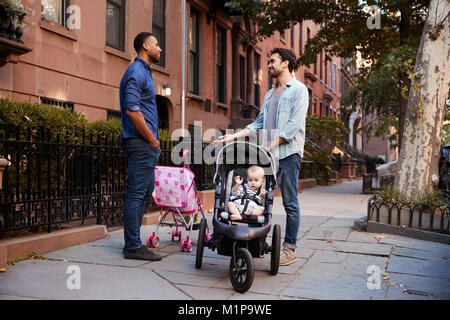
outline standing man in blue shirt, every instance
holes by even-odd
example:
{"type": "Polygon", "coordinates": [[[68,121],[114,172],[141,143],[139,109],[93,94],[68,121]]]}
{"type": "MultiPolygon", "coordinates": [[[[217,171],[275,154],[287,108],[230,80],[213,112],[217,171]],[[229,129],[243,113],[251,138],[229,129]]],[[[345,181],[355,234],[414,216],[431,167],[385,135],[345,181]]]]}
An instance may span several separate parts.
{"type": "Polygon", "coordinates": [[[255,121],[239,132],[219,137],[218,143],[226,142],[244,137],[263,129],[262,144],[269,150],[273,150],[279,162],[282,173],[281,190],[284,206],[287,216],[285,238],[279,264],[283,266],[297,261],[295,253],[298,232],[300,224],[300,209],[298,199],[298,176],[304,149],[306,120],[309,103],[309,95],[306,86],[297,80],[293,75],[296,64],[296,58],[292,50],[281,48],[276,48],[271,51],[268,66],[271,76],[276,82],[266,95],[260,113],[255,121]]]}
{"type": "Polygon", "coordinates": [[[132,259],[154,261],[161,260],[161,256],[151,251],[141,242],[140,231],[143,215],[150,201],[155,184],[155,167],[159,158],[158,123],[158,112],[156,102],[156,94],[152,74],[151,64],[159,61],[162,50],[159,45],[156,37],[152,33],[144,32],[137,35],[134,41],[134,47],[138,55],[133,64],[128,67],[120,83],[120,97],[122,128],[121,139],[124,151],[128,159],[128,187],[123,210],[124,234],[125,245],[123,249],[124,259],[132,259]]]}

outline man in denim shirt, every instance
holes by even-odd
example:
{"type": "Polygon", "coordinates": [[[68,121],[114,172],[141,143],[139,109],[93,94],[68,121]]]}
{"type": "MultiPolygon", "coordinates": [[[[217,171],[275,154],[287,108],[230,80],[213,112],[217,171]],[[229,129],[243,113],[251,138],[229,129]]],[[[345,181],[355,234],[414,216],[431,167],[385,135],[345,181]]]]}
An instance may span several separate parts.
{"type": "Polygon", "coordinates": [[[125,245],[123,249],[124,258],[154,261],[161,260],[161,256],[149,250],[140,240],[140,231],[143,215],[150,201],[155,183],[155,169],[159,156],[158,125],[158,114],[156,102],[156,94],[152,76],[151,64],[159,61],[162,51],[155,36],[151,33],[143,32],[135,37],[134,47],[138,55],[133,64],[128,67],[120,83],[120,97],[122,128],[121,141],[128,160],[128,187],[123,210],[124,232],[125,245]]]}
{"type": "Polygon", "coordinates": [[[309,103],[309,96],[307,88],[292,75],[296,65],[296,58],[294,53],[290,50],[282,48],[277,48],[271,51],[268,67],[272,77],[277,80],[273,88],[269,90],[265,97],[261,111],[255,121],[239,132],[220,137],[217,142],[221,143],[244,137],[263,129],[262,144],[272,151],[279,160],[282,173],[281,191],[285,210],[287,215],[285,239],[282,254],[280,258],[280,265],[288,265],[297,261],[295,253],[298,232],[300,224],[300,209],[298,201],[298,178],[301,160],[303,156],[305,137],[306,116],[309,103]]]}

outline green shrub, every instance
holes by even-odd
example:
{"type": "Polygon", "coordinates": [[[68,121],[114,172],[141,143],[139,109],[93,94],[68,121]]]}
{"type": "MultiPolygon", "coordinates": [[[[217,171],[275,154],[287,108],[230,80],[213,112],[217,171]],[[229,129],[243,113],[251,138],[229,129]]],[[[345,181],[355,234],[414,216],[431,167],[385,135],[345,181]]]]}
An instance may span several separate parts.
{"type": "Polygon", "coordinates": [[[423,194],[416,199],[409,199],[399,191],[391,187],[386,187],[380,191],[376,194],[376,198],[379,200],[393,202],[403,202],[419,204],[427,206],[428,205],[436,205],[440,206],[444,205],[448,205],[448,202],[444,193],[440,190],[435,190],[431,192],[423,194]]]}
{"type": "Polygon", "coordinates": [[[100,120],[93,122],[88,125],[88,130],[94,134],[106,134],[111,135],[114,137],[119,137],[121,133],[122,128],[121,119],[112,119],[110,120],[100,120]]]}
{"type": "Polygon", "coordinates": [[[314,115],[306,117],[306,132],[312,136],[316,143],[320,142],[322,140],[327,140],[331,145],[335,145],[339,143],[343,142],[343,136],[349,133],[349,129],[345,127],[344,123],[338,120],[327,117],[321,117],[314,115]]]}

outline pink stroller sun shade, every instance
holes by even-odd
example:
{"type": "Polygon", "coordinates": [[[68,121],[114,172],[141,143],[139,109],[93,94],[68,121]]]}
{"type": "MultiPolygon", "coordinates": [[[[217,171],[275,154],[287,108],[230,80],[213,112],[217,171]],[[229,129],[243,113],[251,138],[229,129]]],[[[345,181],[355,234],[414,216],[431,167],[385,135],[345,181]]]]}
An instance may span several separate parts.
{"type": "Polygon", "coordinates": [[[156,166],[155,171],[155,188],[152,195],[154,200],[157,205],[163,208],[178,208],[179,212],[183,214],[190,214],[198,212],[198,203],[196,195],[196,189],[194,186],[194,182],[195,174],[189,169],[185,167],[178,167],[156,166]]]}

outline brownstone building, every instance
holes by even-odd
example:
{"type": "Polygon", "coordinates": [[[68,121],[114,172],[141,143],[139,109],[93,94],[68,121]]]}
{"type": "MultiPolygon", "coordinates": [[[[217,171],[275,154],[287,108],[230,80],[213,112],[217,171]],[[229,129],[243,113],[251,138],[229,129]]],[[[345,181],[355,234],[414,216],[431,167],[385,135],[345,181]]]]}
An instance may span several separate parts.
{"type": "MultiPolygon", "coordinates": [[[[164,50],[160,64],[152,66],[156,90],[161,127],[173,130],[182,127],[182,15],[185,14],[186,47],[185,129],[194,130],[195,121],[201,121],[203,131],[213,128],[223,131],[230,127],[240,128],[255,118],[255,110],[245,105],[252,104],[260,107],[265,94],[272,84],[267,68],[268,54],[273,47],[291,48],[297,56],[302,55],[306,41],[318,32],[320,27],[311,22],[292,24],[290,28],[261,42],[241,43],[240,38],[253,32],[255,26],[242,16],[232,16],[223,5],[225,1],[186,0],[186,12],[182,11],[182,0],[110,0],[100,1],[78,0],[21,0],[28,11],[25,22],[23,42],[31,51],[20,56],[18,63],[9,63],[0,68],[0,97],[10,96],[14,100],[27,100],[71,108],[86,115],[89,120],[105,119],[120,116],[119,85],[123,73],[136,56],[133,46],[134,37],[141,31],[150,31],[156,34],[164,50]]],[[[340,100],[342,93],[352,85],[352,72],[341,58],[329,56],[324,51],[311,66],[300,67],[295,76],[308,87],[310,95],[310,108],[308,113],[340,119],[357,128],[360,124],[357,114],[351,123],[341,116],[340,100]]],[[[355,128],[353,137],[349,137],[349,142],[358,145],[358,140],[355,128]]]]}

